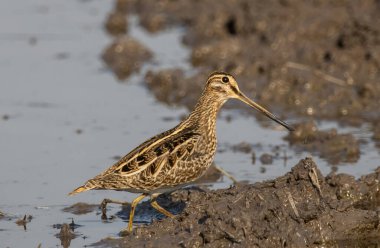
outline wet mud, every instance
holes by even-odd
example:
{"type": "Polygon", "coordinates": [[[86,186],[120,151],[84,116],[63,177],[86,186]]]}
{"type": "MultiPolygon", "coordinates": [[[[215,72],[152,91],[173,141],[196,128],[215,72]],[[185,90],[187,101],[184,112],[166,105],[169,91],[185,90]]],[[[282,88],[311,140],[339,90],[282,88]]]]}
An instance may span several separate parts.
{"type": "Polygon", "coordinates": [[[196,190],[196,188],[184,189],[162,197],[159,202],[171,211],[185,204],[184,210],[173,219],[154,220],[151,225],[141,225],[137,227],[128,236],[117,239],[103,239],[94,246],[133,247],[160,247],[163,243],[170,247],[302,247],[335,246],[343,244],[355,245],[360,247],[364,245],[377,244],[380,237],[378,208],[379,204],[379,188],[380,170],[364,176],[357,180],[352,176],[345,174],[330,174],[324,178],[311,158],[307,158],[302,160],[284,175],[273,180],[252,184],[238,184],[227,189],[215,190],[196,190]]]}
{"type": "Polygon", "coordinates": [[[102,55],[103,60],[119,79],[124,79],[130,75],[134,72],[138,72],[142,66],[143,62],[148,61],[152,56],[151,51],[134,38],[126,36],[121,36],[116,39],[110,46],[106,48],[102,55]]]}
{"type": "Polygon", "coordinates": [[[122,11],[116,11],[118,12],[114,12],[110,13],[105,23],[105,28],[109,34],[116,36],[126,34],[128,30],[128,24],[126,16],[122,11]]]}
{"type": "Polygon", "coordinates": [[[94,204],[90,204],[81,202],[78,202],[71,206],[63,208],[62,211],[64,212],[68,212],[76,215],[80,215],[89,213],[99,208],[99,205],[94,204]]]}
{"type": "Polygon", "coordinates": [[[338,164],[341,162],[350,162],[352,163],[357,162],[360,157],[360,152],[359,141],[351,134],[339,134],[336,129],[332,129],[324,131],[318,130],[317,125],[313,122],[306,122],[295,125],[296,130],[294,132],[290,132],[285,138],[292,145],[296,147],[296,149],[306,150],[315,153],[328,160],[332,164],[338,164]]]}
{"type": "MultiPolygon", "coordinates": [[[[318,0],[313,2],[295,1],[249,1],[243,0],[231,1],[221,4],[216,0],[196,2],[182,1],[118,0],[110,15],[124,20],[131,15],[138,15],[140,26],[149,32],[156,33],[174,26],[186,27],[182,42],[191,49],[190,64],[198,69],[191,75],[178,67],[146,72],[144,82],[148,88],[159,101],[176,106],[185,106],[191,110],[199,96],[205,81],[210,72],[217,70],[227,71],[237,77],[240,86],[247,95],[252,96],[261,104],[278,113],[286,113],[286,118],[309,118],[315,120],[332,120],[347,126],[359,126],[365,122],[377,126],[380,114],[377,108],[380,100],[380,30],[380,22],[377,17],[379,6],[376,1],[367,0],[363,2],[318,0]],[[194,8],[198,11],[187,11],[194,8]]],[[[353,163],[359,160],[360,148],[354,138],[349,135],[334,134],[333,130],[326,133],[317,132],[323,136],[320,141],[302,147],[306,150],[318,149],[317,154],[334,164],[345,162],[353,163]],[[329,149],[322,145],[323,140],[328,140],[329,149]]],[[[124,68],[116,73],[119,78],[125,78],[131,74],[130,70],[126,73],[119,73],[129,67],[117,66],[117,61],[112,68],[124,68]]],[[[246,109],[243,104],[229,103],[226,107],[246,109]]],[[[379,139],[379,128],[373,128],[373,137],[375,141],[379,139]]],[[[249,115],[255,114],[260,122],[263,118],[253,111],[245,111],[249,115]]]]}
{"type": "Polygon", "coordinates": [[[186,75],[176,69],[147,74],[146,80],[148,87],[152,88],[158,100],[172,104],[192,106],[198,95],[190,92],[198,92],[209,72],[216,70],[224,70],[236,76],[241,86],[249,96],[254,96],[261,103],[271,108],[299,117],[308,116],[317,119],[337,120],[350,125],[357,125],[364,122],[376,123],[380,116],[378,109],[380,86],[378,82],[380,76],[380,21],[378,17],[379,2],[368,0],[359,2],[322,0],[316,1],[249,1],[245,0],[229,1],[223,4],[216,0],[195,2],[191,1],[178,1],[122,0],[116,2],[114,13],[137,14],[142,27],[151,32],[158,32],[170,27],[179,25],[187,28],[182,41],[192,50],[190,61],[192,65],[198,69],[196,76],[186,75]],[[177,90],[166,90],[169,84],[177,90]],[[162,77],[169,79],[170,83],[163,82],[162,77]]]}

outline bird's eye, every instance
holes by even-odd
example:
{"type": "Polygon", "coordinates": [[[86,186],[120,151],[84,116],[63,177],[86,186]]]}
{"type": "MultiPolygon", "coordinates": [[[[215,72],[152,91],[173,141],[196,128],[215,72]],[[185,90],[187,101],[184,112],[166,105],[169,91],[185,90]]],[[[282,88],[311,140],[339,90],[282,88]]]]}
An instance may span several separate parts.
{"type": "Polygon", "coordinates": [[[223,76],[222,81],[225,83],[229,82],[229,78],[228,77],[224,77],[223,76]]]}

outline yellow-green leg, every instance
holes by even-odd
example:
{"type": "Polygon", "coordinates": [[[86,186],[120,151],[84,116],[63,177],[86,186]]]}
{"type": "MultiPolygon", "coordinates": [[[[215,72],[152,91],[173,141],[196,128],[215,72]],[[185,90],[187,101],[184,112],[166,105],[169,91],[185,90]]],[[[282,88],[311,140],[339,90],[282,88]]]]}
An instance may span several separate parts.
{"type": "Polygon", "coordinates": [[[175,216],[171,213],[166,210],[160,206],[159,205],[156,200],[156,198],[161,194],[157,193],[156,193],[151,195],[151,204],[153,208],[154,208],[161,213],[167,216],[167,217],[174,218],[175,216]]]}
{"type": "Polygon", "coordinates": [[[133,227],[133,221],[135,209],[138,203],[147,196],[147,194],[143,194],[137,197],[132,201],[131,206],[130,214],[129,218],[128,231],[131,232],[133,227]]]}

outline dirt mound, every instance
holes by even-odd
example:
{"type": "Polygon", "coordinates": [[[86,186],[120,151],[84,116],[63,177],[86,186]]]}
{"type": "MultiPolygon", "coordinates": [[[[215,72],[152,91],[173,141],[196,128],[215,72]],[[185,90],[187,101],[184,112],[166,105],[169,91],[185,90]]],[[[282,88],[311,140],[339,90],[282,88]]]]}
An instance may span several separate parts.
{"type": "Polygon", "coordinates": [[[174,219],[164,219],[160,221],[154,221],[151,225],[137,227],[126,237],[118,239],[105,239],[96,244],[100,246],[104,245],[134,247],[160,247],[164,244],[169,247],[307,247],[324,244],[329,245],[349,244],[368,245],[372,243],[372,239],[379,238],[379,215],[377,211],[379,190],[380,170],[356,180],[351,176],[345,174],[322,176],[317,167],[310,157],[302,160],[287,174],[274,180],[251,185],[247,184],[237,185],[227,189],[204,191],[184,189],[172,194],[171,201],[185,202],[186,206],[181,214],[174,219]]]}

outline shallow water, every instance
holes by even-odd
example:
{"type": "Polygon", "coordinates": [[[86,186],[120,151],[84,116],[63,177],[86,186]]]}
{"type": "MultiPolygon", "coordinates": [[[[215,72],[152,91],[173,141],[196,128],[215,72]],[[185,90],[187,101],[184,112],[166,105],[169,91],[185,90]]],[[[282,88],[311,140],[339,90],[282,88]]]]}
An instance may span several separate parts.
{"type": "MultiPolygon", "coordinates": [[[[119,219],[104,225],[98,211],[78,216],[60,211],[78,201],[98,204],[104,197],[130,200],[136,195],[127,193],[98,191],[84,193],[74,197],[68,197],[67,193],[86,180],[102,171],[115,161],[113,157],[125,154],[146,139],[177,124],[181,115],[187,113],[187,109],[168,107],[156,101],[141,82],[147,69],[180,66],[192,70],[186,60],[190,52],[180,44],[182,29],[174,29],[155,35],[151,35],[138,28],[136,18],[131,18],[132,26],[129,33],[156,52],[154,62],[145,66],[139,74],[132,77],[125,83],[119,83],[111,73],[105,69],[99,57],[100,53],[111,40],[103,31],[103,22],[112,5],[109,1],[82,1],[34,0],[23,3],[8,0],[0,2],[0,14],[5,21],[0,22],[0,86],[0,116],[10,116],[0,120],[0,149],[1,153],[0,194],[0,210],[11,217],[0,220],[0,247],[36,247],[41,243],[43,247],[53,247],[61,243],[54,235],[60,231],[52,225],[71,222],[72,217],[81,227],[75,230],[80,236],[71,241],[72,248],[89,245],[107,236],[115,236],[126,224],[119,219]],[[13,222],[27,213],[34,217],[25,230],[13,222]]],[[[226,110],[221,113],[218,124],[219,151],[216,156],[215,162],[238,179],[253,182],[276,177],[288,171],[298,161],[309,153],[295,153],[282,138],[287,134],[284,130],[263,129],[253,117],[245,117],[238,111],[226,110]],[[287,159],[276,158],[272,165],[262,165],[258,159],[262,153],[271,153],[275,146],[280,146],[280,155],[286,152],[287,159]],[[255,146],[256,163],[252,164],[251,154],[233,152],[230,147],[241,142],[247,142],[255,146]],[[232,117],[231,121],[226,121],[227,115],[232,117]]],[[[321,122],[319,128],[338,127],[340,132],[353,132],[359,138],[368,142],[361,147],[362,154],[358,164],[340,164],[337,170],[358,176],[373,171],[378,165],[379,153],[370,140],[370,134],[366,126],[359,128],[343,128],[332,122],[321,122]]],[[[315,157],[317,163],[324,174],[330,173],[331,168],[325,160],[315,157]]],[[[229,186],[231,182],[227,177],[213,184],[212,188],[223,188],[229,186]]],[[[109,206],[111,215],[119,210],[119,206],[109,206]]],[[[298,121],[289,119],[290,123],[298,121]]]]}

